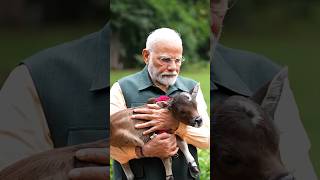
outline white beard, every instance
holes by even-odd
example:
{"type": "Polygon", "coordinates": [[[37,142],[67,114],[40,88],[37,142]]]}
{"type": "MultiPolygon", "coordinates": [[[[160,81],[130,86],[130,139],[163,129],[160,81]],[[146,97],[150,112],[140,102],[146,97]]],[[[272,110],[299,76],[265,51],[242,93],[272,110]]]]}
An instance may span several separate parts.
{"type": "Polygon", "coordinates": [[[161,73],[155,68],[153,63],[152,60],[149,60],[148,69],[148,71],[153,82],[154,81],[159,82],[161,84],[167,86],[173,85],[176,81],[178,75],[176,74],[178,73],[167,73],[165,72],[161,73]],[[172,75],[176,75],[174,76],[172,76],[172,75]]]}

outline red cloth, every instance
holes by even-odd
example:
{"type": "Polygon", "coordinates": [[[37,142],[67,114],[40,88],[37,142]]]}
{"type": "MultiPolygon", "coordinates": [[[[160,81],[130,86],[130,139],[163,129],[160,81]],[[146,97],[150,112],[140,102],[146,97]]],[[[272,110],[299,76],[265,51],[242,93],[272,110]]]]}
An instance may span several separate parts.
{"type": "Polygon", "coordinates": [[[164,96],[158,96],[160,97],[156,98],[156,102],[167,101],[171,100],[170,99],[170,97],[168,96],[162,95],[164,96]]]}
{"type": "MultiPolygon", "coordinates": [[[[158,96],[160,97],[156,98],[156,102],[166,101],[170,101],[168,100],[172,99],[168,96],[162,95],[164,96],[158,96]]],[[[156,131],[156,134],[160,134],[165,132],[168,133],[168,131],[166,130],[160,130],[156,131]]]]}

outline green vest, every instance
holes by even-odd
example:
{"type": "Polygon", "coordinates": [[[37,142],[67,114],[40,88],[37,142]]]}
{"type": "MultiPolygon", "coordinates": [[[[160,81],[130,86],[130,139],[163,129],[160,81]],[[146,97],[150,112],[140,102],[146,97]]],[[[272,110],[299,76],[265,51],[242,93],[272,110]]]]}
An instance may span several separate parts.
{"type": "Polygon", "coordinates": [[[107,138],[109,131],[109,92],[109,66],[108,62],[109,60],[109,27],[107,24],[101,31],[91,34],[80,39],[45,50],[23,61],[30,73],[34,83],[42,105],[49,128],[52,139],[55,147],[59,147],[89,142],[100,139],[107,138]]]}
{"type": "MultiPolygon", "coordinates": [[[[127,77],[123,78],[118,81],[125,99],[127,107],[134,107],[142,105],[146,103],[149,98],[156,97],[163,95],[168,95],[170,96],[178,92],[184,91],[189,92],[196,85],[195,81],[185,78],[179,76],[175,84],[169,87],[167,94],[161,90],[154,85],[150,79],[146,66],[143,70],[137,73],[127,77]]],[[[143,158],[139,159],[136,159],[129,161],[130,166],[135,176],[135,179],[157,180],[161,180],[165,179],[165,170],[161,160],[158,158],[143,158]]],[[[172,165],[173,173],[175,180],[184,180],[193,179],[189,173],[187,163],[184,156],[180,150],[178,157],[173,157],[172,165]]],[[[114,160],[114,176],[116,180],[127,179],[119,163],[114,160]]],[[[189,149],[192,154],[197,162],[197,149],[193,146],[189,144],[189,149]]]]}
{"type": "Polygon", "coordinates": [[[218,45],[215,52],[214,57],[211,61],[210,68],[210,91],[211,109],[216,106],[216,104],[220,103],[230,96],[233,95],[240,95],[248,97],[252,96],[258,89],[273,78],[276,73],[280,71],[280,67],[261,55],[258,55],[254,53],[228,48],[221,45],[218,45]]]}

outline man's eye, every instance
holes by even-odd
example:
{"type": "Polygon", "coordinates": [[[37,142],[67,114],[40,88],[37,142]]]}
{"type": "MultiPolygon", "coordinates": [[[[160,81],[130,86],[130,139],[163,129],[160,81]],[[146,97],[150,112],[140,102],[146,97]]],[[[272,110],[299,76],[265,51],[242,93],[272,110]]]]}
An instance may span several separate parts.
{"type": "Polygon", "coordinates": [[[170,63],[171,59],[169,58],[161,58],[162,61],[166,63],[170,63]]]}
{"type": "Polygon", "coordinates": [[[175,62],[177,64],[181,63],[181,59],[176,59],[175,62]]]}

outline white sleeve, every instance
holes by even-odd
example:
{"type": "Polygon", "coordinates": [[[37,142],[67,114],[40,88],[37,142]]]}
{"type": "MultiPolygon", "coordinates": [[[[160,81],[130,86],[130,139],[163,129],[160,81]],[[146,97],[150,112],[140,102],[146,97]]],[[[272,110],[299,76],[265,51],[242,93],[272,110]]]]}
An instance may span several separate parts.
{"type": "Polygon", "coordinates": [[[1,156],[0,161],[0,169],[1,169],[8,165],[28,156],[48,150],[53,149],[53,144],[50,137],[50,133],[46,119],[36,89],[26,66],[22,65],[15,68],[8,77],[0,91],[0,116],[1,114],[0,123],[0,152],[1,156]]]}
{"type": "Polygon", "coordinates": [[[118,82],[117,82],[113,84],[110,90],[110,115],[111,115],[121,110],[126,109],[127,109],[124,97],[120,86],[118,82]]]}
{"type": "Polygon", "coordinates": [[[289,172],[293,172],[296,179],[300,179],[317,180],[312,164],[309,157],[310,143],[307,135],[305,131],[301,120],[300,119],[299,111],[292,92],[290,88],[289,82],[287,78],[283,90],[277,109],[275,113],[275,123],[280,132],[280,151],[282,159],[289,172]]]}

